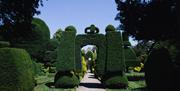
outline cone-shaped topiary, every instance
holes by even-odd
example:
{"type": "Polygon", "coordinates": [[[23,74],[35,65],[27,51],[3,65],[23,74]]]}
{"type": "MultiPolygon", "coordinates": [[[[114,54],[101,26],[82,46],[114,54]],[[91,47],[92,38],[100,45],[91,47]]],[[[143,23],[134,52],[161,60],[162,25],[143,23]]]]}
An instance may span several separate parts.
{"type": "Polygon", "coordinates": [[[111,31],[115,31],[115,27],[112,25],[108,25],[105,30],[106,32],[111,31]]]}
{"type": "Polygon", "coordinates": [[[31,59],[29,55],[26,51],[22,49],[10,48],[0,48],[0,90],[3,91],[32,91],[34,87],[34,81],[35,81],[33,77],[34,76],[33,67],[31,59]]]}

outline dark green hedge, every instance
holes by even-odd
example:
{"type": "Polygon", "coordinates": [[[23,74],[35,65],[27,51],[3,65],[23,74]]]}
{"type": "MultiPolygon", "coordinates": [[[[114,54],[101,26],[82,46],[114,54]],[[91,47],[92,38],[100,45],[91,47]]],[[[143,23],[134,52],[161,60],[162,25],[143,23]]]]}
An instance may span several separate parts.
{"type": "Polygon", "coordinates": [[[106,74],[107,75],[103,77],[105,77],[103,80],[103,84],[108,88],[126,88],[128,85],[128,80],[125,74],[121,72],[110,72],[106,74]]]}
{"type": "Polygon", "coordinates": [[[129,47],[125,47],[124,50],[125,59],[125,63],[127,67],[132,67],[139,66],[140,62],[137,58],[135,53],[133,49],[129,47]]]}
{"type": "Polygon", "coordinates": [[[111,71],[109,72],[114,71],[112,72],[117,71],[124,71],[125,69],[125,64],[124,59],[123,48],[122,44],[123,45],[122,41],[121,34],[120,32],[113,32],[109,31],[106,33],[107,47],[107,61],[106,59],[107,63],[106,61],[107,67],[107,71],[111,71]]]}
{"type": "Polygon", "coordinates": [[[79,85],[79,83],[80,83],[78,78],[75,74],[70,71],[60,71],[56,74],[54,82],[55,83],[55,87],[58,88],[72,88],[79,85]]]}
{"type": "Polygon", "coordinates": [[[76,71],[79,70],[81,70],[81,49],[83,46],[90,45],[96,45],[98,50],[97,51],[97,56],[98,54],[97,61],[94,63],[96,63],[95,65],[95,69],[97,73],[98,76],[102,76],[103,75],[105,71],[105,67],[106,53],[106,39],[104,35],[102,34],[89,34],[85,35],[77,35],[76,38],[76,42],[75,46],[76,44],[75,48],[76,46],[75,50],[76,54],[75,52],[76,62],[76,71]]]}
{"type": "Polygon", "coordinates": [[[28,34],[26,34],[31,36],[30,38],[28,35],[29,39],[27,40],[21,40],[20,42],[14,43],[12,45],[13,47],[22,48],[26,50],[32,57],[38,59],[39,61],[43,61],[44,54],[45,50],[46,42],[48,42],[50,39],[50,32],[48,27],[44,21],[38,18],[34,18],[32,21],[33,27],[32,32],[31,32],[28,34]]]}
{"type": "Polygon", "coordinates": [[[33,67],[31,59],[29,55],[26,51],[22,49],[8,48],[0,48],[0,90],[3,91],[32,91],[35,84],[34,85],[34,80],[33,75],[34,77],[33,67]]]}
{"type": "Polygon", "coordinates": [[[75,40],[76,34],[75,30],[73,31],[65,30],[64,32],[63,30],[62,40],[61,38],[60,44],[58,48],[58,52],[57,63],[57,70],[60,71],[65,71],[74,70],[75,68],[75,40]]]}

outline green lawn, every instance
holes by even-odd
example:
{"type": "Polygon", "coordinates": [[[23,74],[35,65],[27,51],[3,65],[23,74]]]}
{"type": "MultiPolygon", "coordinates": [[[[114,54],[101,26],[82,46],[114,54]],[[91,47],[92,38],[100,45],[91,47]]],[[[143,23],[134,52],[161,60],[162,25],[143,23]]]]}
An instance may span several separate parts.
{"type": "Polygon", "coordinates": [[[45,85],[48,83],[53,83],[54,81],[54,75],[56,74],[48,74],[48,76],[39,76],[35,78],[35,79],[37,83],[37,85],[34,89],[34,91],[75,91],[75,88],[64,89],[60,88],[55,88],[52,86],[45,85]]]}

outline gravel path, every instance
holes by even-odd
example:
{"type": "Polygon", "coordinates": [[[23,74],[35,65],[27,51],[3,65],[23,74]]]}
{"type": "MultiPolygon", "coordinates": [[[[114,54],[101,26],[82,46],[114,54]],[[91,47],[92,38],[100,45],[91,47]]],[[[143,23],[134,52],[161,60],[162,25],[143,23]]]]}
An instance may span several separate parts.
{"type": "Polygon", "coordinates": [[[101,83],[98,79],[94,78],[94,74],[89,72],[88,72],[81,81],[81,82],[79,86],[76,90],[77,91],[106,91],[102,84],[101,83]]]}

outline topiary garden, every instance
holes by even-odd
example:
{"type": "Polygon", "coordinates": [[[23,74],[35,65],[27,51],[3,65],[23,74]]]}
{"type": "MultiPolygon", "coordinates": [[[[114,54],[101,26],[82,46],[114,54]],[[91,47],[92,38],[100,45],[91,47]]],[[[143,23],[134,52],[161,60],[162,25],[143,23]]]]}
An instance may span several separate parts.
{"type": "Polygon", "coordinates": [[[102,84],[108,88],[128,88],[128,79],[126,73],[126,67],[133,66],[137,66],[138,62],[135,55],[133,51],[128,43],[128,39],[121,32],[115,31],[114,26],[108,25],[105,30],[107,34],[99,34],[99,29],[94,25],[90,25],[92,26],[86,28],[85,31],[86,34],[80,34],[76,35],[76,28],[73,26],[69,26],[65,28],[65,31],[59,30],[56,34],[57,37],[50,39],[49,29],[45,23],[40,19],[36,18],[32,20],[33,27],[33,31],[32,29],[31,35],[36,37],[32,37],[28,40],[24,40],[16,43],[9,44],[11,43],[4,41],[0,41],[0,55],[1,53],[0,60],[1,64],[0,67],[4,70],[0,70],[2,74],[1,75],[0,80],[5,83],[1,83],[0,87],[5,91],[9,91],[9,89],[14,89],[14,91],[30,91],[34,88],[35,84],[42,84],[46,83],[50,85],[46,86],[52,86],[56,88],[72,88],[77,87],[80,83],[81,79],[83,78],[87,71],[87,61],[89,57],[93,60],[91,64],[91,70],[95,75],[96,78],[101,81],[102,84]],[[96,56],[92,51],[86,54],[80,49],[84,46],[90,44],[96,46],[96,56]],[[22,48],[24,49],[8,48],[6,47],[13,47],[22,48]],[[48,76],[51,76],[51,79],[48,79],[48,76]],[[10,76],[3,77],[8,74],[10,76]],[[10,79],[5,81],[5,78],[10,79]],[[18,85],[13,85],[15,82],[18,85]],[[11,88],[5,88],[9,86],[11,88]],[[13,82],[13,83],[9,83],[9,82],[13,82]],[[8,61],[1,61],[6,60],[8,61]],[[52,82],[48,83],[47,82],[52,82]]]}

